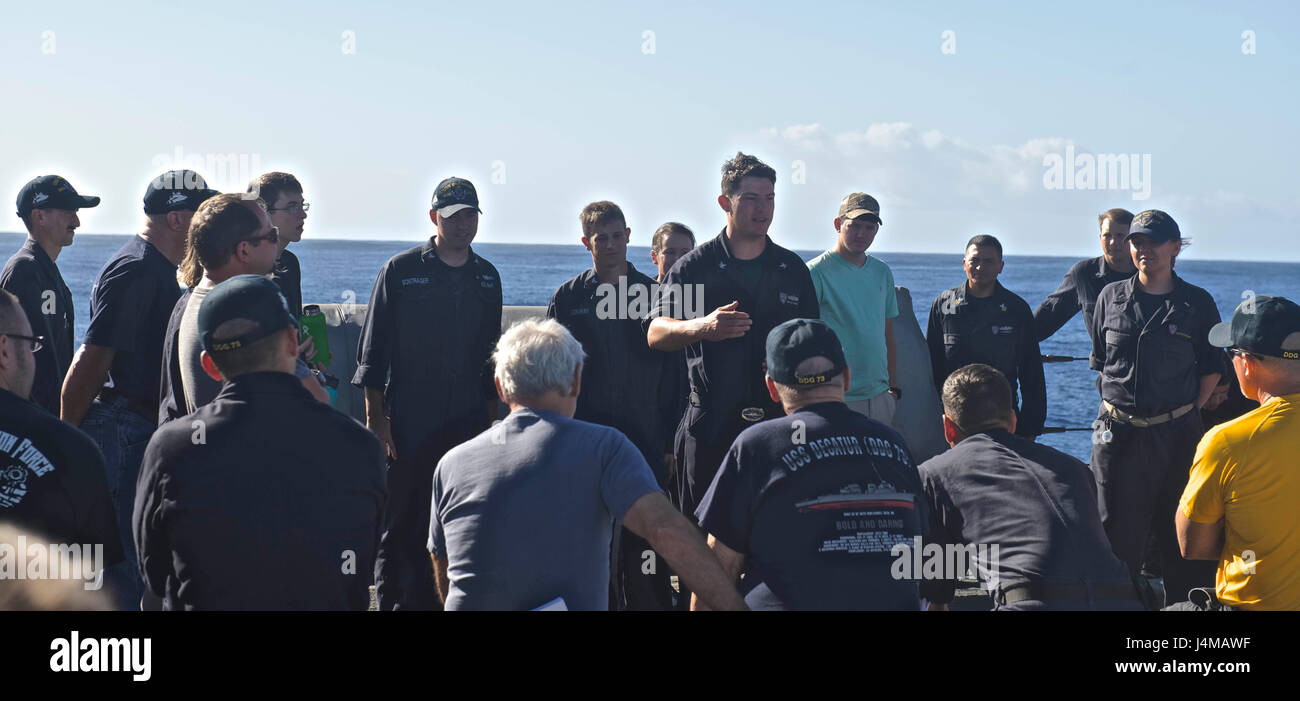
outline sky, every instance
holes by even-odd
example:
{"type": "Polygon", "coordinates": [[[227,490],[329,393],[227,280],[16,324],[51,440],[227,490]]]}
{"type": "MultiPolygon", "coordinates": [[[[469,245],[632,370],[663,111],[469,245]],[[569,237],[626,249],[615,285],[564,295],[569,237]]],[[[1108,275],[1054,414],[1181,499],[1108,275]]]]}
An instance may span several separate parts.
{"type": "MultiPolygon", "coordinates": [[[[579,210],[589,201],[608,198],[622,205],[638,246],[664,221],[679,220],[707,238],[725,225],[717,200],[721,164],[738,150],[755,154],[778,171],[774,240],[792,249],[819,250],[834,245],[833,219],[841,196],[863,190],[880,199],[884,225],[874,247],[883,251],[954,252],[973,234],[993,233],[1011,255],[1097,255],[1097,213],[1112,207],[1166,210],[1193,241],[1186,258],[1300,261],[1300,84],[1300,3],[1272,2],[689,2],[234,2],[198,5],[163,2],[64,2],[11,8],[0,28],[0,192],[11,198],[33,176],[55,172],[104,203],[81,213],[82,233],[128,233],[141,228],[141,198],[149,178],[189,161],[217,187],[234,191],[260,172],[285,169],[300,177],[311,205],[307,237],[421,240],[430,236],[429,199],[436,182],[452,174],[472,179],[482,199],[481,242],[577,243],[579,210]]],[[[12,209],[0,216],[0,230],[22,230],[12,209]]]]}

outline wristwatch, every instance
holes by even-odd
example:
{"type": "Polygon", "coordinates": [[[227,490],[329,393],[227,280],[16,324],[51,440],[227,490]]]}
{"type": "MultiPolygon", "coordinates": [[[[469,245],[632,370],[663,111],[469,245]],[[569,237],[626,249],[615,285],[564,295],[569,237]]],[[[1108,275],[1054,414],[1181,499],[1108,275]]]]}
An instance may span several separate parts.
{"type": "Polygon", "coordinates": [[[902,394],[902,388],[890,386],[887,391],[893,395],[896,400],[901,400],[902,394]]]}

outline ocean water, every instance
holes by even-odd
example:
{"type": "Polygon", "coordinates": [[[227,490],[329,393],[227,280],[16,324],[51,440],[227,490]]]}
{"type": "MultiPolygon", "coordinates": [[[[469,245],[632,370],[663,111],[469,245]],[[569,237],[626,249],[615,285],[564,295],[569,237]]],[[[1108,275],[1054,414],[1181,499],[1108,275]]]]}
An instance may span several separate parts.
{"type": "MultiPolygon", "coordinates": [[[[380,266],[392,255],[415,246],[417,242],[325,240],[308,239],[292,246],[301,261],[305,303],[366,303],[380,266]]],[[[501,274],[506,305],[545,305],[558,285],[590,266],[590,255],[578,245],[480,243],[474,249],[491,261],[501,274]]],[[[1179,276],[1211,292],[1226,319],[1249,291],[1300,300],[1300,264],[1268,262],[1219,262],[1182,260],[1178,264],[1179,276]]],[[[896,284],[910,289],[916,318],[924,330],[930,304],[940,291],[961,283],[964,278],[960,254],[875,253],[893,269],[896,284]]],[[[1082,361],[1045,365],[1048,394],[1048,426],[1087,427],[1095,417],[1098,404],[1094,373],[1082,361]]],[[[89,293],[101,267],[128,237],[117,235],[79,235],[72,246],[64,250],[57,262],[76,302],[76,338],[82,338],[89,321],[89,293]]],[[[1008,255],[1000,282],[1035,307],[1059,285],[1075,258],[1008,255]]],[[[1090,346],[1081,316],[1077,316],[1040,347],[1044,354],[1087,356],[1090,346]]],[[[1087,431],[1041,436],[1040,441],[1087,461],[1091,448],[1087,431]]],[[[628,258],[641,270],[653,276],[648,248],[631,246],[628,258]]],[[[7,257],[22,244],[23,235],[4,233],[0,235],[0,255],[7,257]]],[[[812,259],[822,251],[798,251],[804,260],[812,259]]]]}

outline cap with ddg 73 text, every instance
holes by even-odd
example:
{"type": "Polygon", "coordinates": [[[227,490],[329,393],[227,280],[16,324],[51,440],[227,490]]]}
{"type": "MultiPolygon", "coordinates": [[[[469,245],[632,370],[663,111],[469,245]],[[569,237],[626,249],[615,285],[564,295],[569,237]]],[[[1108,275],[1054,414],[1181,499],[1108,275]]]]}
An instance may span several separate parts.
{"type": "Polygon", "coordinates": [[[1143,234],[1148,236],[1158,243],[1181,239],[1181,235],[1178,225],[1171,216],[1160,210],[1146,210],[1134,216],[1126,239],[1139,234],[1143,234]]]}
{"type": "Polygon", "coordinates": [[[170,212],[196,210],[206,200],[220,192],[209,188],[205,180],[197,173],[191,170],[172,170],[161,174],[150,181],[143,198],[145,214],[165,214],[170,212]]]}
{"type": "Polygon", "coordinates": [[[218,284],[209,291],[199,309],[197,324],[203,349],[209,352],[233,350],[244,347],[287,327],[298,328],[298,323],[290,313],[285,298],[275,283],[261,275],[245,274],[236,276],[218,284]]]}
{"type": "Polygon", "coordinates": [[[836,334],[825,322],[815,319],[791,319],[777,326],[769,333],[766,342],[767,375],[779,384],[797,386],[812,386],[824,383],[840,375],[847,365],[841,344],[836,334]],[[806,359],[823,356],[832,362],[832,368],[809,375],[797,375],[796,370],[806,359]]]}
{"type": "Polygon", "coordinates": [[[432,204],[432,209],[436,210],[438,215],[444,218],[449,217],[464,209],[472,208],[482,215],[476,190],[470,181],[457,177],[450,177],[440,182],[435,189],[432,204]]]}
{"type": "Polygon", "coordinates": [[[100,202],[101,198],[97,196],[81,196],[66,179],[56,175],[44,175],[30,180],[21,188],[16,201],[18,217],[25,217],[34,209],[56,209],[73,210],[96,207],[100,202]]]}
{"type": "Polygon", "coordinates": [[[1286,298],[1263,295],[1257,295],[1238,306],[1230,321],[1218,323],[1209,331],[1209,342],[1214,346],[1224,348],[1237,348],[1260,355],[1290,359],[1300,359],[1300,305],[1286,298]]]}
{"type": "Polygon", "coordinates": [[[837,218],[843,221],[852,220],[864,215],[869,215],[879,223],[884,224],[880,217],[880,206],[875,198],[865,193],[852,193],[843,198],[839,207],[837,218]]]}

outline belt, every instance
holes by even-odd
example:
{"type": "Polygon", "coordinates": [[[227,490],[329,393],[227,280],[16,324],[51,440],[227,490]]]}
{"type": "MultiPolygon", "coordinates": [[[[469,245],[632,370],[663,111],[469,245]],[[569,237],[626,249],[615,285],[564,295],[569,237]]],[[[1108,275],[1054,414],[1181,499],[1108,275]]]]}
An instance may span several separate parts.
{"type": "Polygon", "coordinates": [[[1103,400],[1101,405],[1111,417],[1135,427],[1149,427],[1165,423],[1179,418],[1188,413],[1195,408],[1195,404],[1187,404],[1170,412],[1150,417],[1140,417],[1128,413],[1103,400]]]}
{"type": "Polygon", "coordinates": [[[1107,600],[1139,600],[1132,582],[1071,583],[1053,583],[1031,582],[1015,585],[998,591],[995,600],[1000,606],[1012,604],[1027,600],[1043,601],[1052,600],[1071,600],[1084,601],[1107,600]]]}
{"type": "Polygon", "coordinates": [[[103,387],[100,392],[98,398],[101,402],[121,407],[146,419],[153,423],[157,422],[158,407],[143,399],[130,397],[110,387],[103,387]]]}
{"type": "MultiPolygon", "coordinates": [[[[745,407],[740,410],[740,415],[741,419],[747,422],[752,423],[760,421],[765,418],[766,412],[764,408],[760,407],[745,407]]],[[[688,404],[693,407],[698,408],[702,408],[702,402],[699,396],[695,391],[691,391],[688,396],[688,404]]]]}

